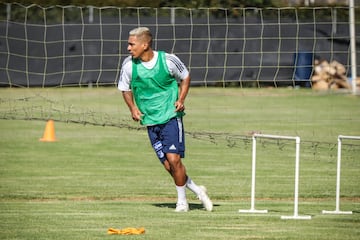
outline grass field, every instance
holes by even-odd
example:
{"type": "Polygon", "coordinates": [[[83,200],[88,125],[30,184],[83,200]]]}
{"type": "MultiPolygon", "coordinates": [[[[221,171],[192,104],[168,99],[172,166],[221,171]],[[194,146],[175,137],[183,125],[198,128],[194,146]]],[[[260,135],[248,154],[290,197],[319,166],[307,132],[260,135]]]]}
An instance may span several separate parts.
{"type": "Polygon", "coordinates": [[[191,212],[180,214],[174,213],[176,193],[173,183],[156,159],[149,145],[146,131],[133,122],[119,92],[113,88],[88,89],[84,88],[65,88],[61,89],[0,89],[0,239],[231,239],[359,239],[360,233],[360,142],[352,140],[344,141],[341,182],[341,210],[354,212],[350,215],[323,215],[321,210],[335,210],[335,196],[337,135],[360,135],[360,98],[352,95],[333,93],[319,93],[301,89],[242,89],[192,88],[186,104],[187,113],[185,120],[187,151],[185,162],[188,172],[195,182],[206,186],[214,203],[214,212],[206,212],[196,198],[188,191],[191,212]],[[293,214],[295,144],[291,141],[261,140],[258,145],[256,200],[256,209],[268,209],[268,214],[251,214],[239,213],[238,209],[250,209],[251,165],[251,132],[297,136],[301,136],[300,182],[299,195],[299,215],[312,215],[312,220],[281,220],[281,216],[289,216],[293,214]],[[144,227],[147,233],[137,236],[120,236],[106,235],[109,227],[117,228],[134,227],[144,227]],[[55,120],[56,142],[47,143],[38,141],[42,136],[46,122],[50,118],[55,120]]]}

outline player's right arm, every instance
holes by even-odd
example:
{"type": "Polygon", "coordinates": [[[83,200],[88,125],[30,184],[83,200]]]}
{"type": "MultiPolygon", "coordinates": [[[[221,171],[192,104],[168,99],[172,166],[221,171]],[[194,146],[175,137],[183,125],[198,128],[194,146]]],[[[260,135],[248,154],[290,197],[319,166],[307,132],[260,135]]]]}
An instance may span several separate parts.
{"type": "Polygon", "coordinates": [[[142,114],[134,102],[134,100],[133,95],[131,91],[122,91],[122,93],[124,100],[129,108],[130,112],[131,112],[132,118],[135,121],[140,121],[141,119],[142,114]]]}
{"type": "Polygon", "coordinates": [[[118,85],[118,89],[123,92],[122,93],[124,100],[128,107],[130,111],[133,120],[138,121],[142,120],[141,119],[142,114],[136,105],[134,101],[133,94],[130,87],[130,83],[132,76],[132,68],[131,55],[124,60],[124,61],[121,68],[120,77],[118,85]]]}

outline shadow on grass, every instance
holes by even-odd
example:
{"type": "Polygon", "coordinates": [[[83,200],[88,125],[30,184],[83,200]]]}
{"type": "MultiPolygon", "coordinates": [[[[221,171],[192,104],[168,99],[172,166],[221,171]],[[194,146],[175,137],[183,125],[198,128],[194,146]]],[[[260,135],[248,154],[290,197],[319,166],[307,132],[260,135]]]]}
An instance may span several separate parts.
{"type": "MultiPolygon", "coordinates": [[[[153,206],[161,208],[170,208],[175,209],[176,207],[176,203],[156,203],[151,205],[153,205],[153,206]]],[[[204,209],[204,206],[200,203],[189,203],[189,206],[190,210],[204,209]]],[[[214,204],[214,208],[216,206],[220,206],[218,204],[214,204]]]]}

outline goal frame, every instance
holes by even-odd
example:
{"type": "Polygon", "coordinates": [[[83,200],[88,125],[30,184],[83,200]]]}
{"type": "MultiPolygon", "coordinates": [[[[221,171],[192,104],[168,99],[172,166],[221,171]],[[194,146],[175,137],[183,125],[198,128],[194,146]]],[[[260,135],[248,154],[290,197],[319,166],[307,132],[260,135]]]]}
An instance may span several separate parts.
{"type": "Polygon", "coordinates": [[[269,210],[257,210],[255,207],[255,196],[256,174],[256,139],[259,138],[277,139],[288,140],[295,140],[296,145],[295,152],[295,176],[294,197],[294,214],[291,216],[281,216],[281,219],[300,219],[307,220],[311,219],[311,216],[305,215],[298,215],[298,203],[299,181],[299,176],[300,154],[300,137],[296,136],[283,136],[279,135],[259,134],[255,133],[252,137],[252,173],[251,196],[251,206],[249,210],[239,210],[239,213],[267,213],[269,210]]]}
{"type": "Polygon", "coordinates": [[[342,143],[342,139],[359,140],[360,140],[360,136],[353,136],[339,135],[337,140],[338,144],[337,157],[337,168],[336,187],[336,205],[335,210],[331,211],[327,210],[323,210],[322,213],[325,214],[352,214],[352,211],[341,211],[340,208],[340,198],[341,176],[341,169],[342,143]]]}

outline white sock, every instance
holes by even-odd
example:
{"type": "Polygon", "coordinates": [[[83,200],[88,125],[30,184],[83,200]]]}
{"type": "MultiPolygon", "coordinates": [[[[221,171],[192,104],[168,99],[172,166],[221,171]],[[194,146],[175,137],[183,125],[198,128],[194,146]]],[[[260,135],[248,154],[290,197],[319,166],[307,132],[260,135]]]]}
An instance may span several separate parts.
{"type": "Polygon", "coordinates": [[[186,184],[186,187],[191,190],[195,195],[196,193],[196,196],[198,196],[201,190],[198,186],[198,185],[195,184],[189,176],[188,176],[186,184]]]}
{"type": "Polygon", "coordinates": [[[177,203],[180,204],[185,204],[187,203],[186,196],[186,185],[182,186],[176,186],[176,188],[178,195],[178,199],[177,203]]]}

